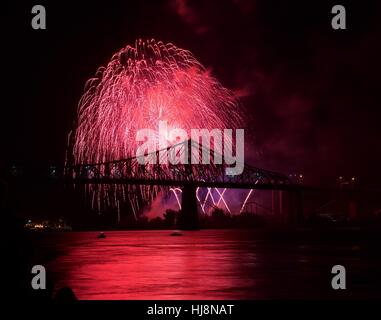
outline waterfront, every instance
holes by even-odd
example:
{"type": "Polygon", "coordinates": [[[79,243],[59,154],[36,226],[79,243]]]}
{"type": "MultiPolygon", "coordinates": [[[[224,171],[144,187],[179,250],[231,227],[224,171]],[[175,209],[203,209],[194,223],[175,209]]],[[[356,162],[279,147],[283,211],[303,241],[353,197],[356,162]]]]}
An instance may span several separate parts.
{"type": "Polygon", "coordinates": [[[79,299],[242,299],[260,299],[329,298],[335,299],[358,298],[370,298],[379,296],[381,257],[371,235],[361,232],[352,231],[340,232],[308,232],[296,233],[292,231],[277,232],[260,230],[207,230],[183,232],[183,236],[172,237],[170,230],[149,231],[108,231],[106,239],[97,239],[97,232],[75,232],[49,233],[40,235],[35,244],[42,259],[46,259],[45,263],[49,278],[54,284],[55,290],[67,286],[71,288],[79,299]],[[343,264],[347,270],[347,290],[334,291],[331,287],[331,267],[336,264],[343,264]]]}

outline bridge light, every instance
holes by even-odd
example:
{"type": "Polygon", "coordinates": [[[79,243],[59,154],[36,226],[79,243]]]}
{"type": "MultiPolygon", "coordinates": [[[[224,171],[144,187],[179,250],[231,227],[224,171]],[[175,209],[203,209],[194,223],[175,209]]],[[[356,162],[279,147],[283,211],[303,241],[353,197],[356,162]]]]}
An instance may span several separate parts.
{"type": "Polygon", "coordinates": [[[55,176],[56,174],[56,167],[54,166],[50,166],[50,174],[51,176],[55,176]]]}

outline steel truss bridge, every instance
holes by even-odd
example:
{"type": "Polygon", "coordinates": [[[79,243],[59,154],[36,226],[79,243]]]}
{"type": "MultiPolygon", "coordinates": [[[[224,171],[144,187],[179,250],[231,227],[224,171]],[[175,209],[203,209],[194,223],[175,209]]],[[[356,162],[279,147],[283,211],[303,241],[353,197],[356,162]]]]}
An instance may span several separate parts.
{"type": "Polygon", "coordinates": [[[86,163],[68,164],[62,167],[51,166],[47,173],[34,173],[30,176],[21,174],[21,179],[45,180],[62,183],[69,185],[83,185],[93,190],[106,190],[113,197],[118,197],[117,193],[123,188],[123,194],[127,193],[128,197],[135,192],[135,200],[138,208],[138,201],[152,201],[152,196],[145,196],[145,194],[157,194],[158,190],[168,190],[172,187],[182,188],[182,200],[181,209],[183,218],[182,229],[198,229],[198,220],[196,194],[196,189],[200,187],[213,188],[278,190],[289,191],[289,211],[293,220],[302,215],[300,208],[299,194],[303,186],[293,183],[286,175],[252,166],[247,164],[242,164],[243,170],[241,174],[233,175],[227,174],[227,170],[233,166],[226,164],[226,158],[222,155],[191,140],[170,146],[170,147],[130,158],[96,163],[86,163]],[[192,159],[199,159],[200,164],[195,164],[192,159]],[[210,161],[205,163],[204,158],[206,154],[210,161]],[[168,157],[172,157],[172,161],[168,161],[168,157]]]}
{"type": "Polygon", "coordinates": [[[296,186],[286,175],[244,164],[242,173],[237,175],[226,175],[226,170],[231,167],[225,163],[223,156],[198,144],[192,140],[188,140],[165,149],[144,155],[145,164],[139,163],[139,157],[134,157],[118,160],[99,163],[84,163],[66,166],[62,169],[57,169],[50,175],[54,178],[62,179],[68,182],[90,184],[115,184],[138,185],[152,185],[176,187],[186,187],[184,186],[248,189],[260,189],[283,190],[292,189],[296,186]],[[190,164],[192,155],[202,159],[203,151],[210,155],[210,164],[190,164]],[[164,158],[172,155],[178,159],[189,160],[173,164],[164,158]],[[223,160],[216,163],[217,158],[223,160]]]}

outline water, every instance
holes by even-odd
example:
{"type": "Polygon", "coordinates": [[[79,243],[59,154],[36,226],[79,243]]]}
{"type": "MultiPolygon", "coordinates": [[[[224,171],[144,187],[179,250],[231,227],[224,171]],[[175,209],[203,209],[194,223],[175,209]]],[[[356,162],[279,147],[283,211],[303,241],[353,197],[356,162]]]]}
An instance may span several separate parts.
{"type": "Polygon", "coordinates": [[[208,230],[183,232],[183,236],[170,236],[171,231],[109,231],[105,239],[97,239],[97,232],[77,232],[49,234],[39,240],[40,254],[51,255],[45,266],[56,288],[70,286],[79,299],[254,299],[283,298],[329,298],[376,297],[378,293],[377,283],[372,276],[373,269],[378,272],[381,266],[380,257],[376,255],[369,257],[366,253],[367,248],[356,240],[334,242],[321,240],[319,237],[307,240],[296,240],[288,235],[269,234],[256,230],[208,230]],[[331,267],[336,264],[343,264],[348,270],[348,290],[336,291],[331,288],[331,267]]]}

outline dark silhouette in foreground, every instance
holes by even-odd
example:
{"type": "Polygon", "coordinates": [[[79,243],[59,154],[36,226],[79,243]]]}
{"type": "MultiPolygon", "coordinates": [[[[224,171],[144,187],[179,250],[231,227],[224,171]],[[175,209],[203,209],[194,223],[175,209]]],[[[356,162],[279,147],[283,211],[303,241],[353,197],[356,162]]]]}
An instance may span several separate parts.
{"type": "Polygon", "coordinates": [[[98,239],[102,239],[106,238],[106,234],[105,236],[104,232],[100,232],[97,236],[98,239]]]}
{"type": "Polygon", "coordinates": [[[60,289],[59,289],[54,297],[54,301],[58,302],[67,303],[73,302],[77,300],[77,299],[72,289],[68,287],[64,287],[60,289]]]}
{"type": "MultiPolygon", "coordinates": [[[[2,228],[3,238],[0,244],[0,248],[2,255],[2,262],[0,265],[0,272],[3,276],[2,286],[3,292],[3,299],[10,302],[19,301],[51,301],[53,298],[53,292],[54,286],[48,274],[46,276],[46,289],[33,289],[31,282],[35,275],[31,272],[34,265],[42,264],[35,260],[33,243],[33,239],[36,234],[25,229],[23,220],[16,215],[9,202],[9,192],[7,182],[0,178],[0,211],[2,215],[4,229],[2,228]]],[[[76,300],[76,298],[70,287],[59,290],[55,300],[62,301],[76,300]]]]}

